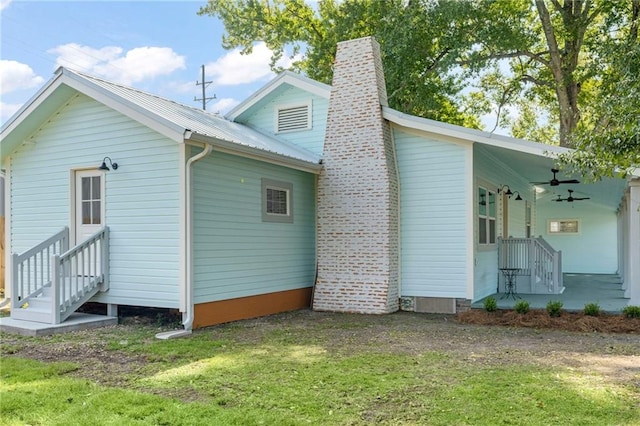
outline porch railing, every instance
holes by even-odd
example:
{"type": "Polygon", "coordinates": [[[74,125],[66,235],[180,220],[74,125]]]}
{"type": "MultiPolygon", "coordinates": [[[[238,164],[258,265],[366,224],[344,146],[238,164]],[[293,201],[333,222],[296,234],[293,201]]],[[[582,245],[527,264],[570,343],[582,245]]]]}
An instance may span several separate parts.
{"type": "Polygon", "coordinates": [[[109,279],[109,227],[104,227],[81,243],[69,249],[69,231],[67,227],[55,235],[23,253],[13,255],[12,310],[12,318],[57,324],[63,321],[99,291],[108,291],[109,279]]]}
{"type": "Polygon", "coordinates": [[[104,227],[84,241],[62,254],[53,256],[52,263],[52,319],[54,324],[58,324],[76,310],[98,291],[108,291],[109,251],[109,227],[104,227]]]}
{"type": "Polygon", "coordinates": [[[564,290],[562,270],[562,252],[556,250],[545,240],[541,236],[532,238],[500,238],[498,243],[499,253],[498,257],[499,269],[512,268],[517,269],[520,276],[529,276],[532,293],[539,293],[542,287],[548,294],[560,294],[564,290]]]}
{"type": "Polygon", "coordinates": [[[45,287],[49,285],[52,279],[51,274],[52,269],[51,260],[53,255],[59,254],[67,251],[69,247],[69,228],[66,227],[51,237],[21,254],[13,254],[12,259],[12,311],[19,308],[29,301],[30,298],[40,296],[43,292],[45,287]]]}

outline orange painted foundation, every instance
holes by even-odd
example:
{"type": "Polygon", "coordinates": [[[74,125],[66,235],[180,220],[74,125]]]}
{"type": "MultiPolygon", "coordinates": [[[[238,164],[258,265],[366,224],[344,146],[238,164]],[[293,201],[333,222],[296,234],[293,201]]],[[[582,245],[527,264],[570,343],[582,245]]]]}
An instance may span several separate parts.
{"type": "Polygon", "coordinates": [[[253,318],[278,313],[310,307],[312,291],[312,287],[298,289],[239,298],[228,300],[205,303],[195,305],[194,310],[194,320],[193,329],[239,320],[253,318]]]}

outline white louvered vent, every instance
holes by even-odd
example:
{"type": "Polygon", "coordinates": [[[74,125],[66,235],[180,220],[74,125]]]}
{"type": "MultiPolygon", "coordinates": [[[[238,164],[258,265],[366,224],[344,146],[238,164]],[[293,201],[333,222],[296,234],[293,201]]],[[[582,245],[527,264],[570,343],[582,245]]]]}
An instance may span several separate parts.
{"type": "Polygon", "coordinates": [[[279,108],[277,112],[277,133],[284,132],[311,129],[310,111],[311,109],[309,104],[279,108]]]}

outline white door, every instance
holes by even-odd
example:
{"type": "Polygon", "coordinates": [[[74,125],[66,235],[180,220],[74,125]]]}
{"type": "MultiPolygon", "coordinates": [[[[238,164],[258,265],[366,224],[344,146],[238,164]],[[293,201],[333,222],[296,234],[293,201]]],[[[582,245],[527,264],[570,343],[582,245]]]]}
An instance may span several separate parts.
{"type": "MultiPolygon", "coordinates": [[[[75,238],[74,245],[80,244],[102,228],[104,225],[104,172],[97,170],[88,170],[84,171],[77,171],[75,175],[75,238]]],[[[84,262],[81,261],[71,267],[78,269],[75,275],[98,275],[101,273],[100,262],[100,256],[97,255],[95,246],[90,249],[87,249],[80,255],[84,262]]]]}

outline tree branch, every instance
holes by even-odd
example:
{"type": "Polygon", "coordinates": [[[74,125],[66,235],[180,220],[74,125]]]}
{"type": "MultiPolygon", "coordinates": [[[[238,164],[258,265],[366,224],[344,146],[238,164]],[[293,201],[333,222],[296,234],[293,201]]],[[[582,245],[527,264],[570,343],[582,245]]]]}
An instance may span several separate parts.
{"type": "MultiPolygon", "coordinates": [[[[549,51],[545,51],[536,53],[527,51],[517,51],[513,52],[509,52],[490,54],[482,59],[482,61],[493,59],[504,59],[515,58],[524,56],[534,60],[546,66],[550,66],[549,61],[543,58],[542,55],[549,54],[549,51]]],[[[475,63],[479,60],[467,60],[455,61],[454,63],[458,65],[466,65],[475,63]]]]}

